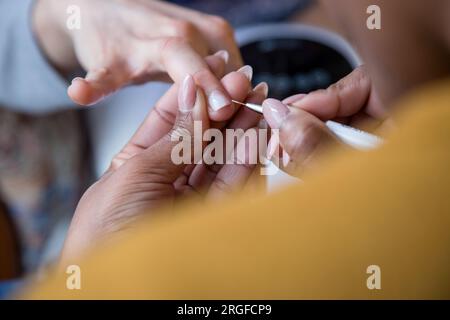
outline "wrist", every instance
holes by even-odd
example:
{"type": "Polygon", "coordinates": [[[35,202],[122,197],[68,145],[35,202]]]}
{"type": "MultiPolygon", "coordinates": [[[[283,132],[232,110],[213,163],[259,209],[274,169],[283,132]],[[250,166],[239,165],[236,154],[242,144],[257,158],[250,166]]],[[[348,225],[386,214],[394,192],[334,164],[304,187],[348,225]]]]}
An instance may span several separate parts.
{"type": "Polygon", "coordinates": [[[50,64],[63,74],[69,74],[78,67],[78,64],[70,33],[65,24],[65,17],[67,16],[64,5],[65,1],[57,0],[38,0],[34,6],[32,13],[32,25],[36,40],[43,54],[48,60],[50,64]]]}

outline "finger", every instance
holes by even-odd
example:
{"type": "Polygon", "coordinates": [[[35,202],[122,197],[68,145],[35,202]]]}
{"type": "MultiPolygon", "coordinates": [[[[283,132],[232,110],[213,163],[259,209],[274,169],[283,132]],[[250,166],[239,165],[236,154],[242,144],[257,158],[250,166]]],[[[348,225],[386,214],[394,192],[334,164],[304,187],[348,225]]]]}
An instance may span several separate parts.
{"type": "MultiPolygon", "coordinates": [[[[211,146],[207,146],[204,153],[205,161],[211,161],[197,166],[192,173],[189,179],[189,184],[195,189],[199,191],[209,189],[215,182],[218,194],[226,190],[238,188],[248,179],[257,161],[258,151],[258,139],[253,138],[253,145],[246,144],[239,136],[237,141],[227,141],[227,136],[225,133],[223,156],[220,163],[211,164],[212,155],[208,157],[208,148],[211,146]],[[233,147],[226,150],[229,145],[233,147]],[[224,164],[229,159],[229,164],[224,164]]],[[[260,115],[247,108],[241,108],[234,119],[226,128],[232,130],[241,129],[243,132],[257,125],[260,119],[260,115]]],[[[247,101],[253,103],[261,103],[267,96],[268,88],[266,83],[260,83],[248,96],[247,101]]],[[[252,137],[254,132],[247,131],[246,134],[252,137]]],[[[217,160],[217,153],[215,157],[217,160]]]]}
{"type": "Polygon", "coordinates": [[[68,95],[77,104],[85,106],[92,105],[98,102],[107,96],[119,89],[119,88],[128,84],[130,78],[125,68],[116,66],[114,67],[102,68],[88,72],[85,78],[81,78],[79,77],[74,79],[68,89],[68,95]]]}
{"type": "Polygon", "coordinates": [[[203,131],[195,132],[195,122],[197,121],[202,124],[203,130],[208,129],[208,117],[205,98],[201,89],[197,89],[193,77],[189,75],[183,82],[179,95],[179,112],[173,127],[169,132],[156,143],[133,158],[129,163],[134,163],[137,171],[147,176],[150,181],[157,182],[163,184],[173,184],[182,173],[186,166],[193,163],[202,153],[202,144],[198,146],[195,140],[198,135],[203,136],[203,131]]]}
{"type": "Polygon", "coordinates": [[[340,117],[348,117],[353,115],[365,108],[369,99],[371,92],[371,82],[366,70],[363,66],[357,68],[350,74],[325,90],[318,90],[306,95],[296,95],[283,101],[291,106],[299,108],[312,114],[322,120],[328,120],[340,117]]]}
{"type": "MultiPolygon", "coordinates": [[[[174,84],[161,98],[154,107],[127,144],[115,157],[113,161],[119,165],[136,154],[144,150],[155,143],[171,130],[175,122],[178,111],[178,94],[179,88],[178,84],[174,84]]],[[[214,55],[207,57],[206,60],[213,71],[220,77],[224,72],[226,60],[226,54],[219,52],[214,55]]]]}
{"type": "MultiPolygon", "coordinates": [[[[311,159],[315,158],[323,152],[333,146],[343,146],[337,138],[327,127],[324,122],[313,115],[301,109],[289,108],[280,101],[273,99],[266,99],[263,104],[263,108],[264,116],[268,124],[273,130],[272,134],[276,134],[275,130],[279,130],[277,138],[282,149],[287,153],[281,164],[279,163],[282,167],[287,167],[292,162],[294,168],[297,169],[308,165],[311,159]]],[[[268,158],[271,159],[273,155],[278,156],[276,146],[271,145],[268,149],[268,158]]],[[[272,135],[271,144],[274,137],[272,135]]]]}
{"type": "Polygon", "coordinates": [[[198,29],[203,36],[212,51],[223,50],[227,50],[230,54],[230,63],[226,66],[228,67],[227,71],[230,72],[238,69],[243,66],[243,60],[234,36],[234,31],[231,25],[226,20],[221,17],[215,16],[206,16],[206,18],[196,21],[190,21],[195,23],[198,29]]]}
{"type": "Polygon", "coordinates": [[[164,2],[152,2],[147,4],[162,13],[181,21],[188,21],[196,27],[209,45],[210,53],[219,50],[227,50],[230,54],[230,64],[227,65],[227,72],[235,71],[243,65],[241,54],[234,37],[234,32],[232,27],[226,20],[221,17],[204,14],[187,8],[164,2]]]}
{"type": "MultiPolygon", "coordinates": [[[[157,103],[145,120],[131,139],[126,148],[127,153],[132,154],[147,148],[152,145],[167,133],[173,126],[177,112],[177,99],[178,85],[174,84],[157,103]]],[[[230,95],[235,100],[242,101],[247,95],[250,89],[250,84],[246,76],[239,72],[234,72],[225,76],[222,80],[223,85],[230,95]]],[[[210,56],[207,61],[213,66],[216,65],[215,70],[219,73],[223,68],[224,64],[219,56],[210,56]]]]}
{"type": "Polygon", "coordinates": [[[192,74],[196,82],[204,91],[207,97],[209,114],[211,120],[216,121],[221,121],[228,120],[233,114],[233,107],[231,102],[231,98],[218,79],[212,72],[202,57],[193,49],[191,45],[186,39],[174,37],[168,39],[160,40],[158,46],[152,49],[157,52],[159,56],[160,65],[161,69],[166,71],[175,82],[181,81],[185,74],[192,74]]]}

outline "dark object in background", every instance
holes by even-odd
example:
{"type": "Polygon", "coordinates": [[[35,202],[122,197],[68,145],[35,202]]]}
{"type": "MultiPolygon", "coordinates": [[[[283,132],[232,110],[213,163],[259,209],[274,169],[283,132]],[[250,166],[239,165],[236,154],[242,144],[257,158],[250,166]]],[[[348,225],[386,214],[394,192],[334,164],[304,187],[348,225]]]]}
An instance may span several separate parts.
{"type": "Polygon", "coordinates": [[[20,259],[20,247],[15,227],[7,212],[6,207],[3,203],[0,202],[0,281],[7,280],[19,277],[22,269],[20,259]]]}
{"type": "Polygon", "coordinates": [[[315,90],[325,88],[347,75],[360,63],[356,54],[347,42],[342,38],[333,33],[314,27],[290,24],[277,24],[275,25],[264,25],[247,28],[238,33],[238,40],[245,63],[251,65],[254,69],[254,75],[253,80],[254,84],[264,81],[268,83],[270,90],[270,97],[281,99],[300,93],[308,93],[315,90]]]}

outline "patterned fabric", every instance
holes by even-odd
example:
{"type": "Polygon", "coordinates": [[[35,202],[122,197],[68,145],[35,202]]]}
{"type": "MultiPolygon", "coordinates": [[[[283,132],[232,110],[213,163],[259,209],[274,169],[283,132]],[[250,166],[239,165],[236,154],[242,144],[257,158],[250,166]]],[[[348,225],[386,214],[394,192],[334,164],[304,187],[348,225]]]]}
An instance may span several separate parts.
{"type": "Polygon", "coordinates": [[[7,205],[19,230],[23,249],[23,261],[26,269],[34,268],[39,258],[41,251],[49,232],[58,220],[72,214],[80,194],[80,189],[83,182],[84,163],[83,158],[86,153],[84,134],[78,112],[72,111],[41,117],[31,117],[0,109],[0,193],[3,200],[7,205]]]}

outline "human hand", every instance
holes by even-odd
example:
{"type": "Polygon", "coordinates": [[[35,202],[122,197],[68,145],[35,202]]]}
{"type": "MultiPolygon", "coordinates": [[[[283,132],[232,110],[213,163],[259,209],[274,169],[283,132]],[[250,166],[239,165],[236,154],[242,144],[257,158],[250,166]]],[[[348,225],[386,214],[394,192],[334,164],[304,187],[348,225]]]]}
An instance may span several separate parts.
{"type": "MultiPolygon", "coordinates": [[[[197,87],[192,77],[187,76],[179,90],[176,84],[160,99],[147,118],[129,142],[113,160],[109,169],[83,196],[79,203],[72,221],[63,251],[62,261],[65,262],[85,251],[93,242],[123,230],[144,212],[151,212],[163,205],[170,205],[180,197],[193,194],[198,197],[213,196],[241,187],[252,173],[252,166],[245,163],[218,165],[192,164],[176,164],[171,157],[173,148],[179,143],[176,137],[194,134],[194,121],[201,121],[203,131],[211,127],[223,127],[225,123],[214,123],[208,118],[206,101],[202,89],[197,87]]],[[[233,72],[222,78],[222,84],[233,99],[242,101],[248,98],[251,102],[260,103],[267,95],[267,84],[259,85],[249,94],[251,87],[247,76],[240,72],[233,72]]],[[[256,126],[259,121],[259,116],[250,110],[244,108],[238,110],[234,118],[227,124],[227,128],[239,128],[246,130],[256,126]]],[[[204,149],[198,150],[192,145],[191,157],[195,158],[204,149]]],[[[219,62],[217,57],[208,57],[209,65],[214,66],[219,62]]]]}
{"type": "Polygon", "coordinates": [[[230,97],[219,81],[209,69],[204,57],[215,52],[229,62],[227,71],[235,70],[242,65],[241,57],[233,36],[233,31],[229,24],[221,18],[204,14],[161,1],[149,0],[40,0],[36,3],[34,22],[36,34],[44,51],[52,63],[59,69],[67,72],[74,69],[79,63],[87,72],[86,78],[75,78],[68,90],[69,96],[76,102],[83,105],[93,104],[127,84],[158,80],[180,82],[186,74],[191,74],[206,94],[211,119],[219,121],[228,119],[232,113],[231,108],[220,109],[231,105],[230,97]],[[67,15],[66,10],[69,5],[77,5],[81,10],[81,30],[69,30],[66,26],[67,15]]]}
{"type": "Polygon", "coordinates": [[[315,164],[322,153],[328,151],[334,146],[340,145],[345,147],[335,135],[328,128],[324,123],[329,120],[334,120],[358,128],[363,128],[368,131],[372,131],[387,123],[388,114],[378,98],[366,70],[363,66],[356,69],[350,74],[325,90],[320,90],[307,94],[301,94],[290,97],[281,102],[274,99],[268,99],[262,104],[265,118],[270,127],[274,129],[279,129],[279,137],[271,140],[268,147],[268,157],[289,173],[298,176],[302,174],[302,169],[308,168],[315,164]],[[278,143],[282,148],[278,149],[278,143]]]}

